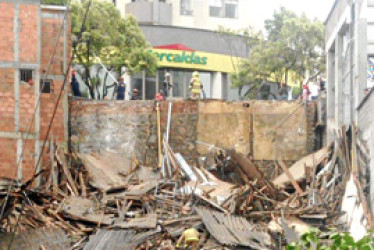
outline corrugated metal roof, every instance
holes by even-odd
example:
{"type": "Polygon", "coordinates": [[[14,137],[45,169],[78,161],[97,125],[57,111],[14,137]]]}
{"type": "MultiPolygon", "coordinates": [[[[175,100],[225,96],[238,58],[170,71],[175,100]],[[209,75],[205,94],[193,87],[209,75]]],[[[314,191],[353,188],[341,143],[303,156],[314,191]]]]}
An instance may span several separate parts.
{"type": "Polygon", "coordinates": [[[251,224],[244,218],[236,216],[228,215],[215,211],[204,208],[197,208],[197,211],[206,227],[211,235],[221,244],[231,246],[244,246],[251,247],[251,249],[268,249],[268,245],[272,244],[270,243],[270,237],[267,233],[261,232],[255,230],[255,226],[251,224]]]}
{"type": "Polygon", "coordinates": [[[137,245],[143,242],[150,237],[158,233],[159,230],[148,231],[143,233],[137,233],[133,230],[98,230],[96,234],[90,236],[89,241],[84,248],[84,250],[135,250],[137,245]]]}

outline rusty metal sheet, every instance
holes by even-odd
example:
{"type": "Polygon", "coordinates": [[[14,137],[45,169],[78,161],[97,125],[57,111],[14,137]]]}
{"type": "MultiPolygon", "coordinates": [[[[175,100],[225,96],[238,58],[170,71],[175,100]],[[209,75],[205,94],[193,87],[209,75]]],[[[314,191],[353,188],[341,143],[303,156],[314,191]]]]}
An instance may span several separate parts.
{"type": "Polygon", "coordinates": [[[255,226],[250,223],[244,218],[236,216],[228,215],[212,210],[204,208],[197,208],[198,213],[209,232],[218,242],[224,245],[231,246],[244,246],[249,247],[252,249],[267,249],[271,243],[270,236],[264,232],[256,231],[255,226]]]}

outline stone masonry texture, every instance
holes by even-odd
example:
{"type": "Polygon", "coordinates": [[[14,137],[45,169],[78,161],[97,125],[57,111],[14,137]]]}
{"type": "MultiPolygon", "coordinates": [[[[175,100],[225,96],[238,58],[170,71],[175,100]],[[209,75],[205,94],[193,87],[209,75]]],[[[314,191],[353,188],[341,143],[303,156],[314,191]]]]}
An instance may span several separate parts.
{"type": "MultiPolygon", "coordinates": [[[[228,149],[234,148],[245,155],[252,154],[255,161],[271,161],[276,157],[280,157],[285,161],[290,162],[295,161],[313,151],[313,138],[314,115],[315,111],[313,105],[308,105],[304,114],[304,106],[298,102],[273,102],[269,101],[235,102],[216,101],[212,100],[207,102],[179,101],[172,101],[172,108],[170,144],[174,152],[179,152],[191,163],[195,163],[196,157],[209,153],[208,147],[195,142],[199,141],[228,149]],[[299,133],[300,124],[303,130],[299,133]]],[[[103,150],[110,150],[115,151],[127,157],[134,155],[145,164],[154,166],[157,162],[157,129],[155,105],[154,101],[102,101],[71,98],[70,103],[70,125],[71,145],[73,150],[84,153],[99,152],[103,150]]],[[[161,123],[163,134],[166,129],[168,102],[161,102],[161,123]]]]}

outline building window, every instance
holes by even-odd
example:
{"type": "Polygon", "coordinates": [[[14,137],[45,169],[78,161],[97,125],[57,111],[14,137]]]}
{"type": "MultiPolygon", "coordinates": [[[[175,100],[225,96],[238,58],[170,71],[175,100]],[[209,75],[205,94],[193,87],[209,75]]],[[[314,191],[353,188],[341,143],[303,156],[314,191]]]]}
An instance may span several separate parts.
{"type": "Polygon", "coordinates": [[[52,82],[49,80],[41,80],[40,83],[40,92],[43,93],[52,93],[52,82]]]}
{"type": "Polygon", "coordinates": [[[210,8],[210,16],[214,17],[231,18],[238,18],[238,0],[210,0],[209,4],[210,8]]]}
{"type": "Polygon", "coordinates": [[[192,0],[180,0],[180,14],[183,15],[191,15],[193,14],[192,5],[192,0]]]}
{"type": "Polygon", "coordinates": [[[28,69],[21,69],[20,72],[20,81],[25,83],[29,83],[30,80],[32,80],[32,70],[28,69]]]}

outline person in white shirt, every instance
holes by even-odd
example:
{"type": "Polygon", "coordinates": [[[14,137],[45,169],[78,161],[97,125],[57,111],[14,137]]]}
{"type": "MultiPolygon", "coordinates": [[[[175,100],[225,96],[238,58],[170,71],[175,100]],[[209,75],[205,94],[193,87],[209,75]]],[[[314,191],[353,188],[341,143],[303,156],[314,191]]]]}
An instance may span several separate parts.
{"type": "Polygon", "coordinates": [[[318,86],[317,82],[313,82],[309,88],[310,90],[311,96],[311,100],[316,100],[319,96],[320,91],[320,87],[318,86]]]}

